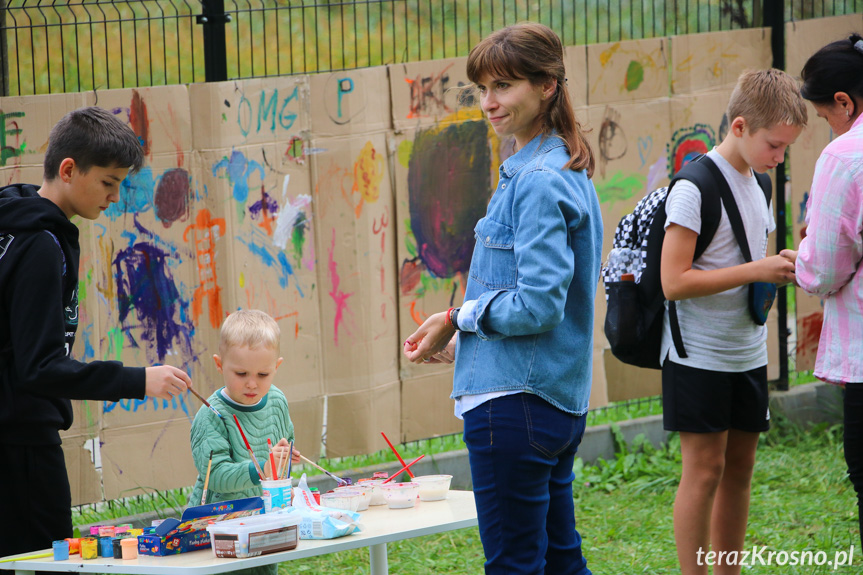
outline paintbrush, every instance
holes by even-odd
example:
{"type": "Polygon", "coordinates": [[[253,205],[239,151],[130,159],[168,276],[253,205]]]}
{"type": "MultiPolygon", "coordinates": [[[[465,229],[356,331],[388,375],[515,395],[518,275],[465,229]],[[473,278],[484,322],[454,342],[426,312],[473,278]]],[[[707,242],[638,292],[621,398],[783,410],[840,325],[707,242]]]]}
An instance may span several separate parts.
{"type": "Polygon", "coordinates": [[[348,484],[347,481],[335,475],[317,464],[301,454],[299,455],[300,459],[305,462],[310,464],[314,467],[318,469],[337,481],[339,485],[344,484],[348,484]]]}
{"type": "Polygon", "coordinates": [[[261,480],[265,480],[266,479],[255,455],[247,439],[235,413],[233,417],[248,451],[256,470],[258,473],[261,480]]]}
{"type": "Polygon", "coordinates": [[[397,472],[390,477],[381,483],[383,484],[387,483],[398,476],[403,472],[408,471],[408,468],[417,462],[425,456],[425,454],[422,454],[414,460],[405,466],[397,472]]]}
{"type": "Polygon", "coordinates": [[[209,456],[208,467],[202,494],[201,505],[206,505],[206,500],[208,488],[208,484],[210,475],[212,460],[213,452],[211,449],[209,456]]]}
{"type": "Polygon", "coordinates": [[[287,466],[287,478],[290,478],[292,462],[294,447],[294,442],[295,441],[291,440],[290,445],[290,449],[288,461],[287,466]]]}
{"type": "MultiPolygon", "coordinates": [[[[25,561],[44,558],[53,557],[54,553],[55,552],[51,551],[47,552],[33,554],[24,556],[20,556],[2,559],[0,559],[0,563],[4,563],[18,561],[25,561]]],[[[79,554],[79,550],[69,551],[70,556],[79,554]]]]}
{"type": "MultiPolygon", "coordinates": [[[[397,458],[401,465],[405,466],[406,464],[405,462],[382,430],[381,434],[397,458]]],[[[412,479],[414,477],[413,473],[409,470],[406,470],[412,479]]]]}
{"type": "Polygon", "coordinates": [[[193,388],[189,387],[189,391],[199,399],[202,403],[216,414],[219,418],[224,419],[224,416],[217,410],[201,395],[193,388]]]}
{"type": "Polygon", "coordinates": [[[269,457],[271,468],[271,476],[274,481],[278,479],[275,458],[273,452],[273,445],[271,440],[268,436],[267,442],[269,449],[269,457]]]}

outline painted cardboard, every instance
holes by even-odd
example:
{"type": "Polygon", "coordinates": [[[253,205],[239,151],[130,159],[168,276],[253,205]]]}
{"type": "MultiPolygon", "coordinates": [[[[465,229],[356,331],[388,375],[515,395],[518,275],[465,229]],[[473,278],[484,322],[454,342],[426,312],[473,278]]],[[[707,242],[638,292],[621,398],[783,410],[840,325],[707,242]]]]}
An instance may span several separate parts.
{"type": "Polygon", "coordinates": [[[571,101],[574,108],[578,109],[587,105],[588,101],[588,72],[587,47],[583,45],[577,46],[564,46],[564,62],[566,74],[566,84],[569,91],[571,101]]]}
{"type": "Polygon", "coordinates": [[[398,359],[400,352],[396,300],[395,247],[395,211],[387,164],[387,143],[384,133],[348,137],[313,139],[312,146],[320,151],[311,158],[317,241],[317,281],[320,288],[322,374],[328,402],[327,415],[327,453],[345,453],[346,445],[372,447],[365,440],[379,434],[379,426],[398,421],[398,409],[382,411],[360,399],[358,405],[347,407],[332,396],[344,394],[358,394],[368,399],[382,388],[398,391],[398,359]],[[368,418],[373,410],[380,417],[368,418]]]}
{"type": "Polygon", "coordinates": [[[461,89],[471,84],[466,74],[466,57],[395,64],[388,66],[392,106],[392,125],[397,131],[422,126],[435,125],[451,116],[464,107],[471,107],[476,104],[475,94],[472,89],[461,89]]]}
{"type": "Polygon", "coordinates": [[[89,434],[71,434],[65,431],[62,435],[62,447],[71,490],[71,502],[73,506],[98,502],[103,500],[100,483],[100,477],[93,461],[93,452],[85,447],[90,438],[89,434]]]}
{"type": "Polygon", "coordinates": [[[676,95],[715,89],[733,89],[740,74],[748,68],[759,69],[768,68],[772,65],[771,38],[770,28],[752,28],[750,29],[683,35],[671,37],[671,92],[676,95]]]}
{"type": "Polygon", "coordinates": [[[669,93],[668,78],[669,56],[669,38],[656,38],[654,39],[631,40],[610,43],[592,44],[587,47],[587,70],[588,102],[590,106],[637,100],[647,100],[667,97],[669,93]]]}
{"type": "Polygon", "coordinates": [[[379,132],[389,130],[391,125],[390,91],[381,87],[389,87],[388,68],[384,66],[314,75],[309,76],[310,94],[310,132],[313,137],[347,136],[359,133],[379,132]]]}

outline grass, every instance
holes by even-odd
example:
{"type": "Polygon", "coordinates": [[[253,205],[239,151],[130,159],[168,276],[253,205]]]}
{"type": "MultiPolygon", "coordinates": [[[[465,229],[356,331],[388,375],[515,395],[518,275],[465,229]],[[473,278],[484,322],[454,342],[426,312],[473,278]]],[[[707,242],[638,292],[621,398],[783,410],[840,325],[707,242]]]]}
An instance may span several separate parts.
{"type": "MultiPolygon", "coordinates": [[[[753,494],[745,549],[766,546],[766,552],[824,552],[830,561],[836,553],[855,545],[855,565],[861,564],[854,492],[846,478],[841,443],[841,427],[816,427],[806,432],[781,419],[774,421],[774,429],[762,438],[753,483],[753,494]]],[[[653,575],[679,573],[673,536],[672,507],[680,473],[679,441],[673,434],[668,445],[658,450],[645,443],[628,451],[619,440],[616,459],[593,466],[577,465],[574,491],[579,528],[590,567],[596,573],[649,573],[653,575]]],[[[483,555],[476,527],[392,544],[387,547],[392,572],[471,574],[482,572],[483,555]]],[[[280,564],[280,573],[313,573],[323,575],[342,573],[369,573],[367,551],[353,550],[315,558],[280,564]]],[[[748,575],[785,575],[833,573],[831,566],[755,565],[743,571],[748,575]]],[[[854,567],[840,567],[837,572],[854,573],[854,567]]]]}

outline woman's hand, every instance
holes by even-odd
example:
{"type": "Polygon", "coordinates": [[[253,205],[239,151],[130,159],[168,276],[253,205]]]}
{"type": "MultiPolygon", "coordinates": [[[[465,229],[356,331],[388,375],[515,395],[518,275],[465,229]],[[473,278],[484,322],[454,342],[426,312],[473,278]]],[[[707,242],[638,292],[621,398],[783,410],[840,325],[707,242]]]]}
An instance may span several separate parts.
{"type": "Polygon", "coordinates": [[[403,352],[407,359],[414,363],[451,363],[453,359],[455,328],[448,322],[447,312],[440,312],[429,317],[405,342],[403,352]],[[453,348],[446,352],[451,343],[453,348]]]}

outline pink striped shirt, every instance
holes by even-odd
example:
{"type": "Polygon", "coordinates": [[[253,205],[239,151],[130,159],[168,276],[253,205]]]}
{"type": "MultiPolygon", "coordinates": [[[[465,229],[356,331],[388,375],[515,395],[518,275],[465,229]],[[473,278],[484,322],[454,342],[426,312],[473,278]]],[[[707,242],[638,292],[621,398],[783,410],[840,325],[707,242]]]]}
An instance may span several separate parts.
{"type": "Polygon", "coordinates": [[[849,131],[833,140],[824,150],[818,159],[808,201],[806,219],[807,223],[806,236],[800,243],[796,271],[798,284],[807,292],[823,298],[824,314],[815,368],[816,378],[836,383],[863,382],[863,267],[860,262],[863,257],[863,115],[860,115],[849,131]]]}

